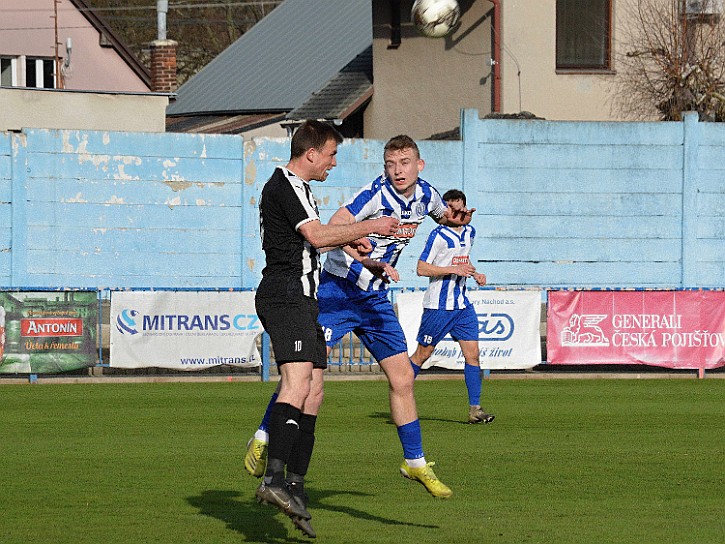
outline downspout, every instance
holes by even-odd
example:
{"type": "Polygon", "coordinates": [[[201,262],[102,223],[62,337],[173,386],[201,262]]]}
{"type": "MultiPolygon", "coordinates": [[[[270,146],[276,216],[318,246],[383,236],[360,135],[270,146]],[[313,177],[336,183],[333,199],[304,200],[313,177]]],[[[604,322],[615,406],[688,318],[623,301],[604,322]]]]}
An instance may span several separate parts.
{"type": "Polygon", "coordinates": [[[493,112],[497,113],[501,113],[501,21],[501,0],[488,0],[493,6],[493,56],[492,60],[493,74],[493,112]]]}

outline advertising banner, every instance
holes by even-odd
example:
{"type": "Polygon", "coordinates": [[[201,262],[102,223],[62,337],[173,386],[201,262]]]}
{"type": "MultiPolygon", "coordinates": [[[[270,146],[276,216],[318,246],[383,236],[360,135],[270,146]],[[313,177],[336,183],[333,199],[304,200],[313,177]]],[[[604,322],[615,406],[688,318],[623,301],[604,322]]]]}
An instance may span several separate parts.
{"type": "Polygon", "coordinates": [[[220,365],[230,365],[244,367],[255,367],[262,364],[255,340],[264,331],[256,315],[253,292],[173,291],[112,292],[111,307],[110,366],[122,368],[156,367],[194,371],[220,365]]]}
{"type": "Polygon", "coordinates": [[[97,346],[98,296],[96,291],[10,291],[0,293],[0,373],[60,373],[93,366],[98,360],[97,346]]]}
{"type": "Polygon", "coordinates": [[[547,356],[549,364],[645,364],[680,369],[708,369],[725,365],[725,291],[553,291],[548,294],[547,337],[547,356]]]}
{"type": "MultiPolygon", "coordinates": [[[[468,296],[477,311],[479,325],[479,348],[481,369],[518,369],[531,368],[541,363],[540,321],[541,317],[541,292],[537,290],[512,290],[508,291],[478,290],[468,292],[468,296]]],[[[407,340],[409,354],[413,353],[417,345],[416,338],[423,310],[422,304],[424,291],[398,293],[396,299],[399,317],[407,340]]],[[[424,364],[423,368],[434,366],[450,369],[463,370],[465,360],[458,344],[448,334],[436,347],[430,359],[424,364]]]]}

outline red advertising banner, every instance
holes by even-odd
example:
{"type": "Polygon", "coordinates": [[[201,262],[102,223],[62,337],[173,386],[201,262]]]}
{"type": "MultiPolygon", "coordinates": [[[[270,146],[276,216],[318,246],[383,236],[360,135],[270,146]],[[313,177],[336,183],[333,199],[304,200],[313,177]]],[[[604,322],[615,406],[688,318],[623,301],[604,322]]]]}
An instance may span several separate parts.
{"type": "Polygon", "coordinates": [[[551,364],[644,364],[680,369],[710,369],[725,365],[725,291],[550,291],[548,295],[547,320],[547,361],[551,364]]]}
{"type": "Polygon", "coordinates": [[[29,318],[20,320],[21,328],[21,336],[28,337],[52,337],[69,336],[71,337],[83,335],[83,320],[79,318],[70,318],[64,317],[62,318],[29,318]]]}

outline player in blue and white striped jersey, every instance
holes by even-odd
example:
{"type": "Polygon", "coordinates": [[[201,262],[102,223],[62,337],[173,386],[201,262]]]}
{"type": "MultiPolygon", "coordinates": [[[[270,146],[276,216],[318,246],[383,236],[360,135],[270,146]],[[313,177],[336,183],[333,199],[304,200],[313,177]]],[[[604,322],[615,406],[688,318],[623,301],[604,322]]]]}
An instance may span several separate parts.
{"type": "MultiPolygon", "coordinates": [[[[481,386],[482,386],[478,342],[478,319],[474,308],[466,294],[466,279],[471,276],[480,287],[486,284],[486,275],[477,272],[470,260],[470,252],[474,242],[476,232],[474,227],[469,224],[458,227],[437,226],[430,234],[418,262],[417,275],[429,277],[429,286],[424,296],[423,305],[424,309],[417,337],[418,346],[411,358],[416,376],[424,363],[429,359],[438,343],[448,334],[459,343],[465,360],[464,369],[464,379],[467,389],[469,404],[468,423],[491,423],[495,416],[484,411],[480,406],[481,386]]],[[[461,190],[450,190],[442,196],[451,209],[466,209],[466,196],[461,190]]]]}
{"type": "Polygon", "coordinates": [[[449,209],[436,189],[418,176],[425,166],[416,143],[409,136],[402,135],[389,139],[384,148],[384,175],[364,187],[338,210],[330,220],[330,224],[351,224],[367,219],[389,216],[397,217],[400,222],[396,233],[388,236],[369,235],[372,252],[361,263],[349,248],[336,249],[329,252],[321,274],[318,295],[320,310],[319,321],[324,331],[328,348],[353,331],[380,365],[389,381],[391,417],[396,425],[404,456],[400,471],[403,476],[420,482],[435,497],[449,497],[453,493],[436,476],[424,455],[421,430],[413,391],[414,373],[407,351],[406,339],[387,292],[386,280],[399,278],[395,266],[402,250],[407,246],[426,216],[430,216],[438,223],[457,227],[469,223],[474,210],[449,209]],[[373,268],[369,263],[376,263],[383,268],[373,268]]]}
{"type": "MultiPolygon", "coordinates": [[[[413,390],[414,379],[413,366],[408,355],[405,337],[388,295],[386,282],[399,280],[399,275],[394,266],[401,252],[415,234],[420,224],[428,214],[438,223],[456,226],[469,224],[473,210],[448,208],[437,190],[418,176],[425,166],[416,142],[404,134],[390,139],[384,149],[385,174],[364,187],[332,216],[329,225],[352,225],[368,219],[395,217],[400,222],[394,234],[368,236],[367,254],[348,248],[330,251],[320,277],[318,300],[320,311],[318,320],[324,331],[328,350],[352,330],[379,364],[388,378],[391,416],[396,426],[404,457],[399,471],[404,477],[418,481],[435,497],[451,497],[452,491],[438,479],[424,456],[421,431],[413,390]]],[[[312,380],[310,398],[322,400],[322,372],[316,370],[312,380]]],[[[266,415],[254,438],[260,444],[266,439],[266,415]]],[[[250,447],[246,455],[261,461],[262,457],[250,447]]],[[[251,475],[250,464],[244,463],[251,475]]]]}
{"type": "MultiPolygon", "coordinates": [[[[392,216],[400,219],[399,229],[393,236],[369,236],[372,248],[369,258],[395,267],[401,253],[415,235],[418,227],[429,214],[438,222],[443,221],[446,211],[446,206],[438,191],[426,181],[418,178],[414,185],[409,188],[409,196],[403,196],[388,175],[385,173],[364,187],[351,199],[346,203],[331,221],[337,221],[342,214],[345,223],[357,222],[365,219],[392,216]]],[[[387,284],[383,278],[376,276],[358,260],[347,253],[341,248],[336,248],[328,253],[323,269],[328,273],[351,281],[364,291],[382,291],[387,289],[387,284]]]]}

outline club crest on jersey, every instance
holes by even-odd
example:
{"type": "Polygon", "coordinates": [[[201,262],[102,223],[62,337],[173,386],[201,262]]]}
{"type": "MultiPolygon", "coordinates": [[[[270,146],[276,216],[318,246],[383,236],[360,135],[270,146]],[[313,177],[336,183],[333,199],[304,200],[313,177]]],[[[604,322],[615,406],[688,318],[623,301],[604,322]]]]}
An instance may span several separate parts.
{"type": "Polygon", "coordinates": [[[416,214],[420,217],[424,217],[426,214],[426,207],[424,203],[420,202],[417,202],[415,206],[415,210],[416,214]]]}
{"type": "Polygon", "coordinates": [[[454,256],[452,259],[452,265],[458,265],[467,264],[470,262],[468,256],[454,256]]]}

